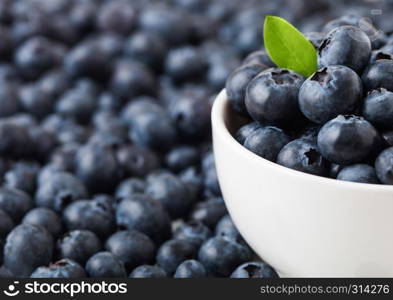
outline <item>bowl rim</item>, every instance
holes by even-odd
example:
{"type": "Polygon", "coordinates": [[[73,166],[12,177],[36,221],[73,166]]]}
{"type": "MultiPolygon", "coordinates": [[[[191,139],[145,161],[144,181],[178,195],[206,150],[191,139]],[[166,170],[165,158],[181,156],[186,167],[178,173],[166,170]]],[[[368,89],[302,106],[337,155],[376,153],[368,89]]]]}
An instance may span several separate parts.
{"type": "Polygon", "coordinates": [[[314,175],[291,169],[265,159],[250,151],[238,142],[229,131],[225,122],[225,112],[229,105],[225,88],[216,97],[212,109],[211,116],[213,135],[214,139],[214,134],[218,135],[240,155],[245,159],[252,160],[254,164],[261,168],[269,168],[284,175],[296,177],[300,180],[316,183],[328,185],[332,187],[353,189],[362,190],[367,190],[373,192],[393,192],[393,185],[373,184],[360,183],[345,181],[314,175]]]}

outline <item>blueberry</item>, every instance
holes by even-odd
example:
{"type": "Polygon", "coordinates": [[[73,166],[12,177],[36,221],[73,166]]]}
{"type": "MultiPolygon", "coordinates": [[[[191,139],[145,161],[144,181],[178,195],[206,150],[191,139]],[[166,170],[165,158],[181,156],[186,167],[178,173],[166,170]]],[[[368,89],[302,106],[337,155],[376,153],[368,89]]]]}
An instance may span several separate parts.
{"type": "Polygon", "coordinates": [[[303,77],[291,71],[282,69],[270,69],[263,72],[253,79],[247,86],[245,104],[248,112],[253,119],[261,123],[279,124],[284,121],[289,122],[300,118],[300,113],[298,105],[298,96],[300,88],[304,80],[303,77]]]}
{"type": "Polygon", "coordinates": [[[267,68],[271,67],[271,68],[275,67],[275,65],[271,60],[269,56],[265,50],[260,50],[253,52],[246,57],[243,62],[243,65],[256,64],[258,64],[264,66],[267,68]]]}
{"type": "Polygon", "coordinates": [[[33,206],[33,202],[30,196],[24,192],[20,190],[12,188],[2,187],[4,188],[0,188],[0,209],[9,215],[15,223],[18,223],[21,219],[33,206]]]}
{"type": "Polygon", "coordinates": [[[189,46],[178,48],[174,49],[169,52],[165,62],[165,70],[167,74],[177,82],[192,81],[198,81],[206,73],[207,67],[207,63],[204,57],[200,51],[196,48],[189,46]]]}
{"type": "Polygon", "coordinates": [[[336,117],[340,114],[345,114],[354,113],[357,108],[361,103],[363,90],[361,81],[359,77],[355,72],[348,68],[343,66],[330,66],[320,70],[304,82],[299,93],[299,102],[300,108],[304,115],[310,120],[315,123],[322,124],[336,117]]]}
{"type": "Polygon", "coordinates": [[[207,276],[206,271],[203,265],[199,262],[195,260],[186,260],[178,266],[174,275],[174,278],[203,278],[207,276]]]}
{"type": "Polygon", "coordinates": [[[379,135],[375,128],[367,121],[361,117],[350,115],[345,116],[341,115],[330,121],[323,126],[318,136],[318,146],[322,155],[331,162],[336,164],[347,165],[358,163],[368,157],[380,141],[379,135]]]}
{"type": "Polygon", "coordinates": [[[179,146],[173,149],[167,154],[166,159],[166,164],[171,171],[175,172],[179,172],[189,167],[194,166],[199,162],[199,154],[196,148],[191,146],[183,145],[185,146],[179,146]]]}
{"type": "Polygon", "coordinates": [[[146,265],[142,265],[134,269],[129,276],[131,278],[166,278],[167,276],[164,270],[161,268],[157,266],[146,265]]]}
{"type": "Polygon", "coordinates": [[[39,119],[41,119],[51,113],[53,109],[54,103],[55,102],[52,96],[38,85],[36,84],[32,84],[30,85],[24,86],[20,89],[19,94],[20,101],[23,109],[39,119]]]}
{"type": "Polygon", "coordinates": [[[327,33],[339,27],[346,26],[360,26],[359,21],[361,21],[361,17],[355,14],[347,14],[332,20],[328,22],[323,26],[322,31],[327,33]]]}
{"type": "Polygon", "coordinates": [[[228,239],[231,239],[235,241],[239,241],[243,240],[236,226],[233,221],[229,215],[225,215],[220,219],[215,228],[215,235],[218,236],[224,237],[228,239]]]}
{"type": "Polygon", "coordinates": [[[362,15],[350,14],[348,15],[344,15],[341,17],[333,20],[327,23],[323,28],[323,32],[329,32],[332,30],[342,26],[353,26],[358,27],[366,33],[369,37],[371,41],[373,49],[377,49],[381,47],[384,43],[384,38],[382,32],[376,29],[372,23],[372,19],[361,17],[362,15]]]}
{"type": "Polygon", "coordinates": [[[76,177],[69,173],[63,172],[55,172],[44,181],[40,181],[36,192],[35,199],[37,205],[50,208],[58,212],[60,211],[71,202],[81,199],[85,199],[88,195],[85,187],[81,181],[76,177]]]}
{"type": "Polygon", "coordinates": [[[155,78],[153,73],[144,65],[140,63],[132,62],[124,60],[120,60],[116,65],[110,82],[110,88],[114,95],[122,98],[126,98],[134,97],[142,95],[155,95],[155,78]]]}
{"type": "Polygon", "coordinates": [[[16,65],[21,71],[21,75],[29,79],[34,79],[52,67],[57,63],[55,54],[53,51],[54,45],[49,40],[44,37],[37,36],[33,37],[22,44],[16,51],[14,60],[16,65]]]}
{"type": "Polygon", "coordinates": [[[109,33],[104,33],[97,36],[96,39],[97,45],[100,49],[102,51],[109,57],[112,58],[119,56],[122,52],[123,51],[124,41],[123,37],[115,33],[109,33]]]}
{"type": "Polygon", "coordinates": [[[339,173],[337,177],[338,180],[354,182],[363,183],[378,184],[379,182],[376,172],[374,168],[368,165],[364,164],[355,164],[357,165],[348,166],[342,169],[339,173]]]}
{"type": "Polygon", "coordinates": [[[131,197],[137,194],[143,194],[146,186],[145,182],[143,180],[136,178],[130,178],[123,180],[117,187],[115,192],[115,196],[120,199],[125,198],[131,197]]]}
{"type": "Polygon", "coordinates": [[[244,143],[244,147],[253,152],[261,157],[271,161],[276,161],[277,156],[281,150],[289,141],[289,137],[285,134],[283,130],[275,127],[267,126],[269,127],[262,127],[256,130],[249,134],[244,143]]]}
{"type": "Polygon", "coordinates": [[[156,70],[160,70],[167,52],[167,46],[165,40],[158,35],[147,32],[139,31],[130,36],[130,38],[125,42],[124,53],[132,59],[146,64],[152,68],[156,70]]]}
{"type": "Polygon", "coordinates": [[[190,243],[187,240],[175,239],[173,240],[169,240],[162,245],[158,250],[157,254],[156,259],[158,265],[163,268],[168,275],[172,275],[183,261],[190,259],[194,259],[196,257],[198,249],[194,244],[190,243]]]}
{"type": "Polygon", "coordinates": [[[109,252],[99,252],[93,256],[87,261],[86,266],[86,272],[89,277],[100,278],[119,278],[126,277],[126,271],[123,262],[116,257],[116,256],[109,252]]]}
{"type": "Polygon", "coordinates": [[[82,265],[84,265],[89,258],[93,255],[98,252],[103,248],[99,239],[93,232],[86,230],[75,230],[67,233],[61,238],[57,242],[57,251],[60,258],[66,258],[71,259],[82,265]]]}
{"type": "Polygon", "coordinates": [[[82,278],[86,277],[85,270],[79,264],[74,261],[70,259],[62,259],[58,261],[47,266],[41,266],[34,270],[30,277],[33,278],[82,278]]]}
{"type": "Polygon", "coordinates": [[[215,227],[218,222],[223,216],[227,214],[227,210],[226,209],[225,204],[222,198],[214,198],[201,202],[200,202],[195,205],[190,215],[190,219],[195,221],[200,222],[212,229],[215,227]]]}
{"type": "Polygon", "coordinates": [[[186,184],[174,175],[168,172],[163,172],[159,173],[154,173],[149,176],[147,180],[146,194],[158,201],[162,203],[167,210],[169,214],[172,218],[177,218],[183,216],[188,213],[194,201],[190,192],[186,184]]]}
{"type": "Polygon", "coordinates": [[[386,89],[380,88],[369,93],[363,104],[363,116],[370,122],[374,125],[381,128],[388,129],[393,129],[393,92],[387,91],[386,89]]]}
{"type": "Polygon", "coordinates": [[[257,122],[251,122],[253,123],[249,123],[241,127],[237,132],[235,137],[237,141],[241,144],[244,144],[245,141],[250,134],[255,130],[260,128],[262,126],[257,122]]]}
{"type": "Polygon", "coordinates": [[[50,233],[51,233],[54,238],[58,237],[63,231],[63,226],[62,221],[58,214],[56,214],[53,210],[46,208],[34,208],[27,213],[24,217],[22,221],[23,224],[29,224],[43,227],[50,233]]]}
{"type": "Polygon", "coordinates": [[[123,108],[121,115],[121,119],[127,123],[131,125],[134,119],[138,117],[140,114],[144,114],[148,113],[165,115],[165,110],[163,109],[155,98],[148,96],[141,96],[136,98],[132,100],[134,101],[129,101],[123,108]]]}
{"type": "Polygon", "coordinates": [[[36,180],[38,173],[40,167],[36,164],[22,161],[17,163],[9,170],[4,174],[4,186],[9,188],[13,188],[21,190],[31,195],[33,195],[35,191],[36,185],[36,180]]]}
{"type": "Polygon", "coordinates": [[[93,232],[98,236],[102,238],[105,238],[115,231],[115,225],[116,225],[114,213],[111,207],[100,202],[95,200],[80,200],[74,202],[67,206],[63,212],[63,220],[68,230],[74,230],[78,229],[89,230],[93,232]]]}
{"type": "Polygon", "coordinates": [[[166,240],[170,234],[170,219],[166,211],[161,203],[146,196],[137,194],[123,199],[118,205],[116,211],[116,215],[117,225],[130,230],[137,230],[145,234],[158,244],[159,244],[166,240]]]}
{"type": "Polygon", "coordinates": [[[194,91],[187,91],[175,101],[173,101],[169,107],[170,115],[177,128],[180,137],[184,140],[191,141],[199,139],[209,135],[211,131],[210,124],[211,104],[209,100],[209,95],[203,91],[194,91]]]}
{"type": "Polygon", "coordinates": [[[53,241],[52,237],[48,231],[42,227],[28,224],[23,224],[14,228],[7,237],[6,243],[4,247],[4,266],[11,271],[13,275],[20,277],[28,277],[34,269],[40,266],[49,264],[51,262],[53,250],[53,241]]]}
{"type": "Polygon", "coordinates": [[[82,77],[90,77],[99,80],[105,80],[108,76],[110,72],[109,58],[107,54],[101,49],[97,47],[96,43],[92,41],[87,41],[89,42],[80,43],[75,46],[70,52],[68,52],[64,60],[64,68],[69,75],[75,78],[82,77]]]}
{"type": "Polygon", "coordinates": [[[379,155],[375,163],[375,167],[377,175],[379,179],[383,184],[392,185],[393,183],[393,148],[388,148],[379,155]]]}
{"type": "Polygon", "coordinates": [[[157,155],[152,151],[148,148],[143,147],[135,145],[126,145],[117,149],[116,156],[119,164],[127,176],[143,177],[147,175],[155,169],[157,169],[160,165],[160,161],[157,155]]]}
{"type": "Polygon", "coordinates": [[[154,243],[145,235],[137,231],[131,230],[133,231],[120,231],[112,235],[106,242],[105,248],[113,254],[124,263],[127,271],[129,271],[136,267],[141,265],[150,263],[154,261],[154,257],[156,250],[154,243]]]}
{"type": "Polygon", "coordinates": [[[64,118],[69,118],[78,122],[82,124],[88,124],[95,109],[96,103],[95,95],[86,91],[80,90],[79,88],[75,88],[70,90],[65,93],[59,98],[55,109],[58,114],[64,118]]]}
{"type": "Polygon", "coordinates": [[[66,144],[61,146],[57,148],[52,152],[50,160],[50,163],[58,167],[63,170],[65,170],[69,172],[73,172],[75,169],[75,159],[77,152],[80,148],[79,144],[72,143],[68,143],[66,144]]]}
{"type": "MultiPolygon", "coordinates": [[[[188,186],[190,193],[195,196],[193,197],[198,197],[201,193],[203,189],[203,185],[204,183],[203,177],[197,169],[196,167],[190,167],[179,173],[179,178],[188,186]]],[[[214,173],[214,169],[213,171],[210,171],[210,173],[214,173]]]]}
{"type": "Polygon", "coordinates": [[[46,165],[44,165],[40,170],[37,179],[37,184],[40,184],[45,182],[49,180],[55,174],[63,172],[64,170],[61,166],[51,163],[46,165]]]}
{"type": "Polygon", "coordinates": [[[250,262],[244,264],[240,266],[232,273],[231,278],[279,278],[278,274],[270,266],[265,263],[261,262],[250,262]]]}
{"type": "Polygon", "coordinates": [[[185,240],[197,246],[201,246],[204,241],[211,237],[212,234],[210,229],[200,221],[190,221],[189,223],[183,224],[174,232],[173,237],[175,239],[180,239],[185,240]]]}
{"type": "Polygon", "coordinates": [[[250,82],[261,72],[266,68],[262,65],[258,64],[249,64],[238,68],[232,72],[228,78],[225,86],[227,94],[228,100],[232,108],[237,112],[243,115],[248,116],[248,114],[245,103],[246,94],[246,90],[250,82]]]}
{"type": "Polygon", "coordinates": [[[75,159],[76,161],[76,174],[91,192],[97,193],[113,191],[120,178],[119,167],[114,151],[108,147],[97,145],[86,145],[79,149],[75,159]]]}
{"type": "Polygon", "coordinates": [[[97,20],[97,24],[100,29],[117,33],[125,35],[131,32],[136,24],[137,16],[136,12],[133,6],[129,2],[123,1],[107,1],[101,8],[99,12],[97,20]]]}
{"type": "Polygon", "coordinates": [[[209,274],[219,277],[226,277],[230,275],[234,270],[238,266],[243,263],[247,262],[250,258],[251,254],[248,248],[230,239],[227,239],[223,237],[213,237],[204,243],[200,249],[198,255],[198,259],[205,267],[209,274]]]}
{"type": "Polygon", "coordinates": [[[0,239],[3,240],[5,239],[8,234],[14,227],[14,222],[8,213],[7,213],[3,210],[0,209],[0,239]]]}
{"type": "Polygon", "coordinates": [[[380,88],[384,88],[390,91],[393,91],[393,86],[392,82],[388,79],[393,75],[393,60],[381,59],[369,65],[367,69],[364,72],[362,78],[365,89],[368,91],[374,90],[380,88]]]}
{"type": "Polygon", "coordinates": [[[343,26],[335,29],[330,32],[320,46],[318,51],[320,68],[335,65],[343,65],[348,67],[360,74],[368,64],[371,56],[371,43],[369,38],[365,32],[358,28],[353,26],[343,26]]]}
{"type": "Polygon", "coordinates": [[[280,152],[277,159],[277,163],[288,168],[289,168],[306,173],[322,176],[326,176],[329,171],[329,163],[323,158],[318,149],[317,144],[312,141],[304,139],[298,139],[287,144],[280,152]]]}

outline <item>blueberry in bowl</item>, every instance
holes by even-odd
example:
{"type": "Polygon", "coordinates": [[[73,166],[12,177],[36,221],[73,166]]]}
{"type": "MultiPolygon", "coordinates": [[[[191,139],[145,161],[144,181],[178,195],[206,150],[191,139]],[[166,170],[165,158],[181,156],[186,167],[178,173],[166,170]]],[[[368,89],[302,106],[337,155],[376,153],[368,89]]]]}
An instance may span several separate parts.
{"type": "Polygon", "coordinates": [[[282,148],[278,155],[282,166],[263,158],[243,147],[233,136],[246,121],[232,111],[224,90],[217,98],[212,110],[213,143],[219,182],[226,205],[238,229],[251,247],[282,276],[299,277],[332,277],[392,276],[391,269],[393,262],[390,255],[393,245],[383,237],[392,233],[391,226],[387,226],[391,221],[388,210],[393,209],[391,199],[393,192],[392,186],[377,184],[382,183],[393,184],[393,150],[387,151],[378,157],[375,168],[371,166],[365,170],[361,168],[363,180],[359,180],[360,174],[353,174],[353,170],[348,174],[345,167],[339,174],[339,181],[321,176],[329,177],[331,163],[318,152],[315,141],[302,140],[298,146],[295,140],[282,148]],[[315,162],[311,165],[307,163],[310,159],[315,162]],[[355,258],[352,253],[359,253],[355,258]]]}
{"type": "MultiPolygon", "coordinates": [[[[382,59],[374,62],[364,58],[371,50],[368,35],[358,32],[361,40],[345,42],[348,28],[337,27],[329,45],[338,53],[347,51],[355,44],[360,43],[365,53],[353,52],[359,61],[334,59],[333,50],[327,54],[321,68],[321,60],[314,46],[291,25],[282,30],[288,23],[279,18],[269,16],[265,25],[265,46],[270,57],[278,68],[299,74],[305,78],[298,91],[297,101],[290,113],[281,115],[286,122],[274,122],[272,113],[267,114],[263,105],[247,105],[250,100],[247,93],[234,103],[228,90],[223,90],[217,97],[214,103],[212,113],[213,145],[219,183],[228,210],[241,235],[263,260],[271,265],[281,276],[298,277],[359,277],[392,276],[393,260],[390,254],[393,249],[393,243],[383,238],[392,234],[393,223],[388,213],[393,207],[391,200],[393,193],[393,150],[391,142],[391,89],[389,79],[391,60],[382,59]],[[279,35],[290,31],[302,51],[291,49],[293,53],[285,53],[289,58],[280,55],[282,43],[291,48],[291,39],[272,42],[268,27],[275,26],[279,35]],[[299,111],[304,115],[303,123],[293,121],[299,111]],[[246,115],[237,105],[245,101],[246,115]],[[358,76],[364,68],[364,76],[358,76]]],[[[261,80],[271,71],[267,70],[259,73],[246,83],[245,91],[253,90],[253,100],[268,99],[272,94],[271,86],[261,80]],[[260,81],[257,90],[253,85],[253,81],[260,81]]],[[[270,112],[281,113],[281,101],[270,101],[270,112]]]]}

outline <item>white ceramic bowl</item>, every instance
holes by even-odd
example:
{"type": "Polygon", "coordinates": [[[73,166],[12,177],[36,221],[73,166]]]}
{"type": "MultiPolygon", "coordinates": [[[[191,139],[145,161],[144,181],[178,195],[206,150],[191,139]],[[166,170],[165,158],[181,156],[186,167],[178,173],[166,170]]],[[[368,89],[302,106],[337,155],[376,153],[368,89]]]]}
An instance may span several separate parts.
{"type": "Polygon", "coordinates": [[[374,185],[346,182],[314,176],[292,170],[270,162],[250,152],[236,141],[231,134],[234,130],[238,129],[242,121],[230,110],[224,90],[215,101],[212,112],[213,141],[218,177],[225,201],[233,220],[248,243],[263,259],[274,267],[282,276],[289,277],[393,277],[393,186],[374,185]]]}

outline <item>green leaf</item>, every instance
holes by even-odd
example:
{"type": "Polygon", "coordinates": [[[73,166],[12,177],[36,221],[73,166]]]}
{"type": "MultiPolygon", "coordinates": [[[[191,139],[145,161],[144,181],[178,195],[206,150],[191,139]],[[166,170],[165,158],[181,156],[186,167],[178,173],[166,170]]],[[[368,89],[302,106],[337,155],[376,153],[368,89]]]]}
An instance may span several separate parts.
{"type": "Polygon", "coordinates": [[[288,69],[296,72],[306,77],[309,77],[317,71],[317,52],[311,42],[307,40],[303,34],[292,25],[284,19],[276,16],[266,16],[264,27],[264,42],[266,50],[272,61],[279,67],[288,69]]]}

